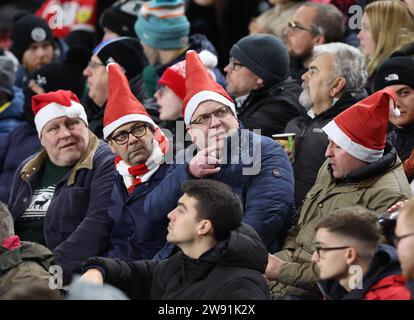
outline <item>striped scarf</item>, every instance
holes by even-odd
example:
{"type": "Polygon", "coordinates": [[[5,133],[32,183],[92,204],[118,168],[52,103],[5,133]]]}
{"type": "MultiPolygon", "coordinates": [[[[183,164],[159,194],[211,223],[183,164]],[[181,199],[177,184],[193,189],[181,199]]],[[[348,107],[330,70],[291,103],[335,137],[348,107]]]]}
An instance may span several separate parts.
{"type": "Polygon", "coordinates": [[[118,155],[115,159],[115,163],[116,169],[121,176],[123,177],[123,181],[129,193],[131,193],[137,185],[147,182],[152,176],[159,168],[164,161],[165,157],[169,147],[169,142],[168,140],[159,128],[155,132],[154,137],[152,143],[153,149],[151,154],[148,158],[145,163],[135,166],[131,166],[128,164],[118,155]]]}

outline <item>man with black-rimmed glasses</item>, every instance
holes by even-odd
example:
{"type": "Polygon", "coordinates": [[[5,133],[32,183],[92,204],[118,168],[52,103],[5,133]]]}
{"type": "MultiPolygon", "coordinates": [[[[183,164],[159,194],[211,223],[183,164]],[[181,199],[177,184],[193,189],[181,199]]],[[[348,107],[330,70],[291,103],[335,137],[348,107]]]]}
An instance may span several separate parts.
{"type": "Polygon", "coordinates": [[[326,300],[408,300],[410,295],[404,284],[404,278],[401,274],[401,268],[395,248],[389,245],[379,244],[382,232],[375,213],[362,207],[357,206],[338,209],[320,221],[315,227],[314,251],[312,255],[312,261],[318,268],[320,280],[318,286],[326,300]]]}
{"type": "Polygon", "coordinates": [[[103,137],[109,144],[113,152],[117,154],[115,161],[116,172],[114,185],[111,196],[108,211],[112,229],[110,240],[110,247],[105,255],[112,258],[118,258],[126,261],[146,259],[151,259],[166,242],[167,224],[150,222],[147,213],[144,208],[145,197],[153,190],[164,177],[168,167],[165,163],[165,154],[168,149],[168,141],[159,128],[148,114],[143,106],[132,94],[127,79],[120,65],[113,63],[108,65],[109,93],[104,118],[103,137]]]}

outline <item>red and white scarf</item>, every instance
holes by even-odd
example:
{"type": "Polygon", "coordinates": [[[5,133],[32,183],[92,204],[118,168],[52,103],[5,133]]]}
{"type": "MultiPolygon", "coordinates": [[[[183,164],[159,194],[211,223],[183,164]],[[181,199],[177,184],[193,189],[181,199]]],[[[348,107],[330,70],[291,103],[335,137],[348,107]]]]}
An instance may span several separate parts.
{"type": "Polygon", "coordinates": [[[116,169],[123,178],[124,183],[129,193],[133,193],[132,192],[136,186],[149,180],[153,174],[157,171],[160,166],[164,161],[165,157],[169,147],[169,142],[162,131],[158,127],[154,133],[153,142],[153,149],[151,154],[145,163],[135,166],[131,166],[128,164],[118,155],[115,159],[115,163],[116,169]]]}

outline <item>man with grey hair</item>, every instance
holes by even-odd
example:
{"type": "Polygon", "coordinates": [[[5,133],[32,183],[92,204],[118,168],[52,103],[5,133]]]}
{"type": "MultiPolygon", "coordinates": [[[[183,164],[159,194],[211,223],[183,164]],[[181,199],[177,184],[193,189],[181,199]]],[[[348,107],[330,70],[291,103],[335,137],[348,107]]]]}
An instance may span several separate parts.
{"type": "Polygon", "coordinates": [[[48,290],[51,290],[48,285],[51,275],[48,271],[52,263],[53,255],[47,248],[37,243],[20,241],[19,237],[14,234],[14,224],[12,216],[6,206],[0,202],[0,300],[10,298],[15,288],[26,286],[35,283],[48,290]]]}
{"type": "Polygon", "coordinates": [[[363,55],[359,50],[349,45],[341,43],[330,43],[321,45],[315,47],[309,69],[302,77],[303,81],[303,90],[299,99],[300,103],[308,110],[307,115],[295,117],[286,125],[285,133],[296,133],[294,161],[293,165],[295,178],[295,202],[298,209],[301,205],[303,200],[314,183],[320,167],[326,159],[324,154],[328,143],[327,136],[321,129],[334,117],[367,95],[364,89],[367,77],[363,55]]]}
{"type": "Polygon", "coordinates": [[[306,2],[297,10],[293,18],[289,23],[284,35],[284,40],[290,56],[290,75],[294,78],[299,80],[308,67],[312,57],[312,51],[314,46],[327,43],[342,41],[344,36],[344,18],[341,12],[334,5],[321,3],[310,2],[306,2]]]}

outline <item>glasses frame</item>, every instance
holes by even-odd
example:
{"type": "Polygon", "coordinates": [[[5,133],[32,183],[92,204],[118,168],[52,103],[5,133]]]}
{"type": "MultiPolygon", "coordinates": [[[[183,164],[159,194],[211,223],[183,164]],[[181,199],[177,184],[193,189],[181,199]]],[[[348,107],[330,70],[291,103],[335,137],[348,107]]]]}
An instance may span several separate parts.
{"type": "Polygon", "coordinates": [[[307,31],[311,33],[316,35],[320,35],[320,32],[316,31],[317,30],[307,28],[299,25],[293,21],[289,21],[288,24],[288,28],[295,30],[300,30],[307,31]]]}
{"type": "Polygon", "coordinates": [[[124,145],[128,143],[130,134],[131,134],[137,139],[142,137],[145,136],[145,135],[147,131],[147,125],[143,124],[142,125],[138,125],[133,127],[131,130],[122,132],[122,131],[116,135],[111,137],[110,140],[112,140],[119,145],[124,145]],[[118,142],[116,139],[118,138],[116,137],[122,134],[127,134],[127,138],[126,138],[125,142],[118,142]],[[134,131],[141,128],[144,127],[143,134],[139,135],[134,134],[134,131]]]}
{"type": "Polygon", "coordinates": [[[315,251],[319,259],[320,257],[321,259],[320,251],[332,251],[346,249],[350,248],[350,246],[331,247],[325,247],[315,246],[315,251]]]}
{"type": "Polygon", "coordinates": [[[397,247],[401,240],[410,236],[414,236],[414,232],[413,232],[400,236],[396,236],[394,233],[392,237],[394,245],[396,246],[394,247],[397,247]]]}
{"type": "Polygon", "coordinates": [[[87,66],[91,69],[95,69],[99,67],[100,66],[104,66],[105,68],[105,64],[101,63],[91,60],[89,61],[87,66]]]}
{"type": "Polygon", "coordinates": [[[237,63],[233,57],[230,57],[229,62],[229,64],[232,70],[234,71],[238,71],[239,70],[243,67],[244,67],[244,65],[238,62],[237,63]],[[236,70],[236,67],[239,67],[241,68],[239,68],[236,70]]]}
{"type": "Polygon", "coordinates": [[[201,126],[211,125],[212,116],[220,120],[226,118],[231,112],[230,108],[227,106],[223,106],[210,113],[201,115],[197,117],[194,121],[190,122],[190,125],[201,126]],[[202,122],[199,120],[198,119],[203,116],[203,117],[207,117],[208,115],[208,118],[206,118],[206,122],[202,122]],[[225,111],[224,115],[220,116],[218,116],[218,112],[224,111],[225,109],[225,111]]]}

